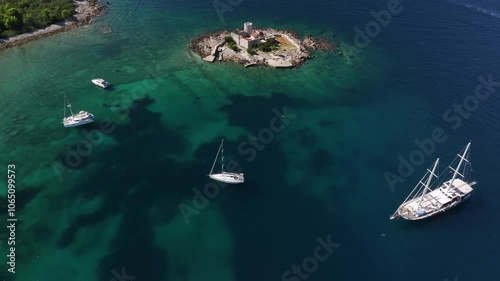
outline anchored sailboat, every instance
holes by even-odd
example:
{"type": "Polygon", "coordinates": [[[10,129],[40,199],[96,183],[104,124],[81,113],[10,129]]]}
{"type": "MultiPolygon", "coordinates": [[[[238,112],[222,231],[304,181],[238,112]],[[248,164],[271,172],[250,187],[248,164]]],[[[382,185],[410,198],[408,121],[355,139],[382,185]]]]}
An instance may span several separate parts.
{"type": "Polygon", "coordinates": [[[468,159],[469,150],[471,143],[469,141],[462,154],[458,154],[455,159],[448,167],[453,173],[452,178],[439,185],[439,176],[435,174],[439,161],[438,157],[431,169],[427,169],[427,173],[422,178],[410,194],[389,219],[392,219],[401,217],[408,220],[417,220],[426,218],[448,210],[453,207],[465,201],[471,194],[473,190],[472,186],[478,182],[474,181],[470,182],[466,180],[467,174],[471,169],[471,164],[468,159]],[[451,167],[458,160],[456,168],[451,167]],[[438,179],[432,182],[433,178],[438,179]],[[437,187],[433,189],[434,184],[437,187]]]}
{"type": "Polygon", "coordinates": [[[94,122],[94,115],[86,111],[81,111],[77,114],[73,114],[71,107],[71,105],[67,96],[66,91],[64,97],[64,116],[62,122],[65,128],[78,126],[94,122]],[[71,115],[68,117],[66,117],[66,107],[68,107],[70,111],[71,115]]]}
{"type": "Polygon", "coordinates": [[[222,182],[230,184],[239,184],[244,183],[244,174],[242,173],[237,173],[225,172],[224,169],[224,155],[223,142],[223,138],[220,145],[215,159],[213,163],[212,168],[208,176],[212,179],[222,182]],[[221,173],[215,174],[213,174],[214,167],[219,155],[220,152],[221,156],[221,173]]]}

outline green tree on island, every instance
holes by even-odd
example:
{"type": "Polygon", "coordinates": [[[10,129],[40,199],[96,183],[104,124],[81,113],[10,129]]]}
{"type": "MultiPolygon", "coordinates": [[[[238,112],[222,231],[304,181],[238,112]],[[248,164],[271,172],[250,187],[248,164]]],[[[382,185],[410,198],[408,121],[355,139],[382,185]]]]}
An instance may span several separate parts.
{"type": "Polygon", "coordinates": [[[278,49],[279,42],[277,41],[273,38],[267,38],[265,42],[257,44],[257,48],[260,50],[264,52],[269,52],[274,51],[278,49]]]}
{"type": "Polygon", "coordinates": [[[20,0],[0,0],[0,38],[4,37],[8,37],[42,28],[54,23],[61,21],[70,17],[75,11],[75,3],[71,0],[46,0],[42,1],[20,0]]]}
{"type": "Polygon", "coordinates": [[[20,28],[22,24],[22,16],[20,10],[16,8],[13,8],[8,5],[7,5],[3,7],[2,12],[3,17],[2,22],[3,20],[3,25],[6,29],[10,29],[14,30],[20,28]]]}
{"type": "Polygon", "coordinates": [[[224,40],[227,44],[234,44],[236,43],[232,37],[230,36],[226,36],[225,35],[224,40]]]}
{"type": "Polygon", "coordinates": [[[227,46],[234,51],[236,52],[240,52],[241,50],[236,44],[236,43],[232,37],[230,36],[225,36],[224,39],[225,43],[229,45],[227,46]]]}
{"type": "Polygon", "coordinates": [[[258,53],[256,49],[251,47],[247,49],[247,53],[251,55],[257,55],[258,53]]]}

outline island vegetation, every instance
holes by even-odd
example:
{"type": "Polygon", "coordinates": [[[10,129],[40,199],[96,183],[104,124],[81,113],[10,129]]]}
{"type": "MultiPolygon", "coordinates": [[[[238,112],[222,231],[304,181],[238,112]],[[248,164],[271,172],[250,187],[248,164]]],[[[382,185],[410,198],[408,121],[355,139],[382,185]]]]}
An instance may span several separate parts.
{"type": "Polygon", "coordinates": [[[224,39],[225,43],[228,45],[228,49],[229,48],[236,52],[240,52],[241,50],[237,45],[233,38],[230,36],[225,36],[224,39]]]}
{"type": "MultiPolygon", "coordinates": [[[[0,51],[16,46],[63,31],[90,23],[95,17],[101,14],[110,3],[106,1],[106,5],[99,5],[97,0],[0,0],[0,51]]],[[[111,32],[108,29],[106,33],[111,32]]]]}
{"type": "Polygon", "coordinates": [[[23,33],[29,32],[46,27],[51,24],[64,20],[71,16],[75,13],[75,4],[73,0],[47,0],[43,1],[23,0],[0,0],[0,37],[11,37],[23,33]]]}

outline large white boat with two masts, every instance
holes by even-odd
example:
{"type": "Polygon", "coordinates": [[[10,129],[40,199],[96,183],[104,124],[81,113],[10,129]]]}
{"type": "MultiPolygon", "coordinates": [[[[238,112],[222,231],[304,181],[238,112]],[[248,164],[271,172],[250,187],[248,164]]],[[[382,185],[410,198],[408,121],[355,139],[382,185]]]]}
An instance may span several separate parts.
{"type": "Polygon", "coordinates": [[[71,107],[71,105],[67,96],[65,92],[64,99],[64,115],[62,123],[63,123],[64,127],[68,128],[69,127],[73,127],[82,125],[94,122],[94,115],[86,111],[81,111],[77,114],[73,114],[71,107]],[[68,107],[70,111],[71,115],[67,117],[66,116],[66,107],[68,107]]]}
{"type": "Polygon", "coordinates": [[[417,220],[426,218],[444,212],[457,205],[463,202],[470,196],[473,190],[472,186],[478,182],[467,180],[468,173],[472,170],[470,161],[468,159],[470,152],[470,147],[471,143],[469,142],[461,154],[458,154],[454,161],[449,165],[447,170],[439,176],[436,173],[439,162],[439,158],[436,160],[431,169],[428,169],[426,173],[403,203],[399,207],[389,219],[402,218],[409,220],[417,220]],[[443,174],[448,175],[452,174],[451,178],[442,183],[438,180],[444,176],[443,174]],[[452,166],[455,162],[459,162],[456,167],[452,166]]]}

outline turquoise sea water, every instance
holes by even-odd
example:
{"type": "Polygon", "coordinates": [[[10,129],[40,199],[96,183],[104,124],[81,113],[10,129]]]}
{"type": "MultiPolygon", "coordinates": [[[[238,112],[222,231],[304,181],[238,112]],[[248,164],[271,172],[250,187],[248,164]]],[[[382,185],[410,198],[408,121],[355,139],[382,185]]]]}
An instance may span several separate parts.
{"type": "MultiPolygon", "coordinates": [[[[356,48],[354,26],[362,28],[373,19],[370,11],[385,10],[389,1],[243,1],[224,14],[222,22],[211,1],[116,1],[111,1],[108,12],[88,27],[79,28],[0,53],[0,129],[0,159],[4,170],[11,163],[16,165],[16,274],[6,272],[7,243],[2,240],[2,277],[6,280],[120,280],[121,269],[136,280],[447,280],[496,280],[499,275],[498,210],[499,192],[495,185],[500,149],[498,138],[498,89],[457,126],[442,114],[475,93],[479,75],[500,81],[497,33],[500,27],[500,5],[494,1],[401,1],[402,11],[364,48],[356,48]],[[339,42],[347,57],[315,51],[314,59],[297,69],[281,70],[206,63],[188,50],[189,40],[211,30],[240,28],[246,20],[257,26],[296,30],[302,36],[310,34],[339,42]],[[388,219],[437,156],[446,162],[472,139],[472,161],[478,185],[470,201],[446,214],[421,222],[392,221],[388,219]],[[178,207],[204,203],[192,189],[203,191],[209,182],[207,175],[221,138],[225,139],[226,160],[235,160],[245,173],[246,184],[219,188],[218,194],[186,221],[178,207]],[[403,182],[390,187],[383,174],[388,171],[397,173],[400,155],[406,159],[417,147],[414,141],[430,138],[435,128],[442,128],[448,138],[403,182]],[[75,110],[86,109],[96,116],[95,124],[65,130],[61,124],[64,87],[75,110]],[[313,255],[318,244],[329,239],[338,246],[306,276],[286,272],[313,255]],[[272,139],[252,150],[249,137],[264,135],[272,120],[281,120],[285,129],[272,134],[272,139]],[[115,85],[109,90],[96,89],[89,80],[101,76],[115,85]],[[286,107],[287,118],[277,115],[286,107]]],[[[7,191],[6,178],[0,182],[0,193],[5,198],[7,191]]]]}

